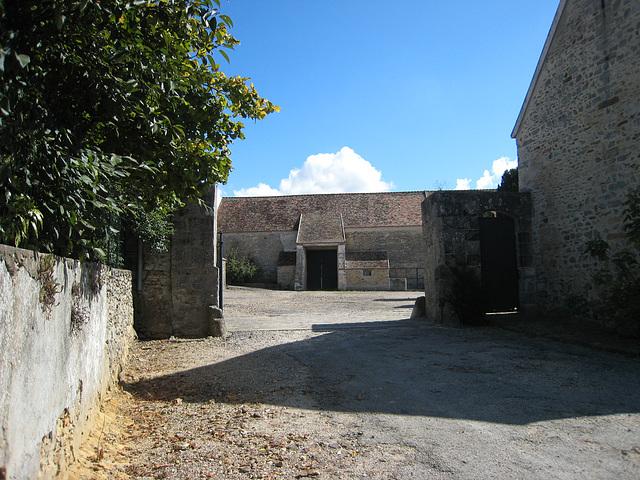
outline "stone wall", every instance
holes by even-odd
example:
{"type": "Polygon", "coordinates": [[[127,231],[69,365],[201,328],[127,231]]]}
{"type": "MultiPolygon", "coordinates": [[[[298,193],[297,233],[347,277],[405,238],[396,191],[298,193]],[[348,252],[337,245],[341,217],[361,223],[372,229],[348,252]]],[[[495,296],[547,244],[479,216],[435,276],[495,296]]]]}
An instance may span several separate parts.
{"type": "Polygon", "coordinates": [[[279,289],[288,290],[294,290],[295,286],[296,269],[296,265],[285,265],[277,267],[277,284],[279,289]]]}
{"type": "Polygon", "coordinates": [[[61,478],[78,448],[83,433],[90,429],[96,408],[106,391],[114,384],[126,358],[129,345],[134,338],[131,272],[107,268],[101,265],[74,261],[0,245],[0,473],[0,477],[9,479],[40,478],[61,478]]]}
{"type": "Polygon", "coordinates": [[[532,192],[534,212],[533,234],[535,262],[538,273],[539,303],[547,309],[558,308],[571,293],[584,293],[594,271],[594,263],[585,253],[585,243],[598,232],[616,248],[622,244],[623,204],[626,194],[640,185],[640,38],[640,3],[636,0],[567,0],[543,62],[539,65],[537,75],[513,134],[517,139],[521,190],[532,192]]]}
{"type": "Polygon", "coordinates": [[[422,203],[423,231],[425,250],[425,302],[428,317],[440,323],[457,325],[458,321],[448,300],[453,280],[452,269],[456,267],[466,267],[476,271],[479,278],[481,274],[480,216],[493,211],[508,215],[515,219],[515,229],[521,306],[524,310],[535,304],[535,270],[532,266],[531,225],[531,217],[530,198],[528,194],[483,191],[432,192],[422,203]]]}
{"type": "Polygon", "coordinates": [[[390,290],[389,273],[389,268],[373,268],[369,269],[353,268],[346,268],[346,290],[390,290]]]}
{"type": "MultiPolygon", "coordinates": [[[[387,251],[391,269],[387,272],[398,278],[406,279],[409,290],[423,288],[424,282],[422,230],[420,226],[412,227],[350,228],[345,228],[346,244],[341,250],[358,252],[371,251],[387,251]]],[[[289,232],[260,232],[226,233],[222,235],[225,255],[236,248],[239,256],[251,256],[261,269],[261,275],[256,281],[269,284],[289,285],[288,270],[277,266],[281,252],[295,252],[298,248],[304,256],[304,247],[296,246],[297,231],[289,232]],[[277,277],[280,269],[282,278],[277,277]]],[[[360,288],[345,277],[344,262],[339,263],[339,289],[352,288],[360,288]]],[[[304,289],[306,272],[303,257],[298,259],[297,288],[304,289]]],[[[373,287],[365,280],[360,287],[368,289],[373,287]]],[[[355,277],[351,275],[351,281],[356,281],[355,277]]],[[[374,284],[380,285],[379,278],[374,284]]]]}
{"type": "Polygon", "coordinates": [[[422,288],[424,284],[424,272],[423,267],[424,245],[422,238],[422,230],[420,226],[414,227],[358,228],[345,228],[346,244],[346,250],[351,252],[382,251],[387,251],[390,268],[389,277],[394,278],[407,278],[407,288],[412,289],[422,288]]]}
{"type": "Polygon", "coordinates": [[[228,255],[231,249],[236,249],[240,257],[250,256],[261,269],[261,273],[255,281],[268,284],[274,284],[278,283],[278,263],[280,252],[284,251],[291,252],[296,252],[296,231],[289,232],[258,232],[236,233],[226,233],[222,236],[224,244],[224,256],[228,255]]]}
{"type": "Polygon", "coordinates": [[[142,278],[139,284],[136,270],[135,287],[136,330],[142,338],[167,338],[173,335],[181,337],[203,337],[211,334],[211,307],[218,306],[219,290],[218,269],[215,265],[216,257],[216,240],[213,205],[215,192],[211,191],[203,200],[211,208],[206,208],[195,203],[183,207],[172,218],[175,229],[167,252],[159,253],[153,252],[144,246],[142,252],[142,278]]]}

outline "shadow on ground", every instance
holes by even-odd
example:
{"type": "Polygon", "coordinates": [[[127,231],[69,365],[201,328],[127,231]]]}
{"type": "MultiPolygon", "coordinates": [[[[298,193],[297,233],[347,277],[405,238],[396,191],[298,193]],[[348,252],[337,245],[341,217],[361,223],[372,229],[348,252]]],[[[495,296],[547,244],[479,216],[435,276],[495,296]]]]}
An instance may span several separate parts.
{"type": "Polygon", "coordinates": [[[179,397],[192,402],[260,402],[284,406],[350,412],[370,412],[463,419],[508,424],[522,424],[571,417],[632,413],[640,412],[640,361],[613,354],[525,338],[491,328],[475,330],[447,329],[408,321],[380,322],[365,328],[351,328],[347,325],[317,325],[313,329],[320,334],[306,340],[278,345],[203,367],[125,385],[128,390],[141,397],[169,400],[179,397]]]}

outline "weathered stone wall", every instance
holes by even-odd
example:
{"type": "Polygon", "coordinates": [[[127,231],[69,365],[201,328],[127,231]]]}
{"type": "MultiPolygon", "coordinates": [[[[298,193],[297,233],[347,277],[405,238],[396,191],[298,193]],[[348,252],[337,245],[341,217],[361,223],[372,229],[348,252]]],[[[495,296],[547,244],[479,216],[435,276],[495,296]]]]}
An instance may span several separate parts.
{"type": "Polygon", "coordinates": [[[294,265],[286,265],[282,266],[278,266],[277,271],[277,280],[278,288],[285,290],[293,290],[295,286],[296,266],[294,265]]]}
{"type": "Polygon", "coordinates": [[[456,267],[467,267],[476,271],[479,278],[481,274],[480,216],[486,212],[494,211],[509,215],[515,219],[517,262],[519,274],[520,302],[523,309],[529,308],[536,303],[535,290],[535,270],[532,266],[531,225],[531,202],[528,194],[516,193],[465,191],[434,192],[422,202],[423,230],[425,249],[425,299],[427,316],[437,322],[448,324],[456,324],[457,320],[447,297],[450,293],[453,279],[451,270],[456,267]]]}
{"type": "Polygon", "coordinates": [[[261,275],[255,281],[270,284],[274,284],[278,283],[278,261],[280,253],[284,251],[292,252],[296,251],[296,231],[290,232],[258,232],[236,233],[227,233],[223,234],[224,249],[224,256],[228,255],[231,250],[236,248],[240,257],[250,256],[261,269],[261,275]]]}
{"type": "Polygon", "coordinates": [[[514,133],[517,139],[521,190],[532,192],[534,211],[533,239],[541,305],[549,309],[557,308],[572,292],[586,292],[594,267],[592,260],[585,254],[585,242],[598,232],[614,245],[621,243],[624,196],[640,184],[640,3],[636,0],[568,0],[557,27],[524,113],[514,133]]]}
{"type": "Polygon", "coordinates": [[[389,268],[377,268],[369,269],[355,268],[351,269],[349,267],[346,271],[346,290],[390,290],[389,275],[389,268]],[[364,275],[365,270],[371,274],[369,275],[364,275]]]}
{"type": "Polygon", "coordinates": [[[211,208],[206,208],[195,203],[183,207],[172,218],[175,229],[167,252],[161,253],[152,252],[147,248],[143,248],[142,265],[142,281],[139,289],[137,275],[135,292],[136,320],[136,330],[142,338],[166,338],[172,335],[183,337],[203,337],[211,334],[210,317],[210,306],[218,306],[219,290],[218,269],[215,265],[216,255],[216,237],[214,227],[214,194],[211,190],[203,200],[211,208]]]}
{"type": "Polygon", "coordinates": [[[412,289],[422,288],[424,284],[424,272],[423,267],[424,245],[422,238],[422,230],[420,226],[414,227],[374,228],[345,228],[346,244],[346,250],[353,252],[376,251],[387,251],[390,268],[389,277],[394,278],[407,278],[407,288],[412,289]]]}
{"type": "Polygon", "coordinates": [[[127,356],[129,344],[134,339],[131,272],[107,268],[101,265],[74,261],[0,245],[0,469],[5,469],[2,478],[14,479],[37,478],[61,478],[78,448],[83,433],[89,429],[100,400],[110,386],[115,382],[127,356]]]}
{"type": "Polygon", "coordinates": [[[138,269],[134,270],[134,294],[135,316],[135,328],[140,338],[167,338],[173,334],[172,315],[172,303],[171,258],[170,253],[154,253],[146,246],[142,246],[142,256],[137,260],[142,262],[141,270],[142,280],[138,279],[139,273],[138,269]]]}

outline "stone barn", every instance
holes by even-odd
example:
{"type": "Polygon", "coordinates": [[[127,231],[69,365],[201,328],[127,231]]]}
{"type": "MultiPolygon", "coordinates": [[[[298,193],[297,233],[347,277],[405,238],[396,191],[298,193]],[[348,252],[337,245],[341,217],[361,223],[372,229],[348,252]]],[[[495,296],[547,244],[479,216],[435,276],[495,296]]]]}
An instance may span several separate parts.
{"type": "Polygon", "coordinates": [[[224,197],[219,207],[218,229],[225,256],[233,250],[241,257],[248,256],[254,259],[261,269],[261,282],[285,289],[308,290],[395,290],[422,289],[424,285],[424,243],[422,239],[421,203],[429,192],[389,192],[385,193],[364,193],[297,195],[262,197],[224,197]]]}
{"type": "Polygon", "coordinates": [[[533,206],[532,229],[532,255],[537,277],[537,303],[547,311],[558,307],[572,294],[586,292],[595,268],[594,261],[585,254],[585,243],[599,234],[615,248],[624,244],[623,213],[626,196],[640,185],[640,0],[562,0],[559,6],[512,135],[517,141],[519,165],[520,190],[531,194],[533,206]]]}

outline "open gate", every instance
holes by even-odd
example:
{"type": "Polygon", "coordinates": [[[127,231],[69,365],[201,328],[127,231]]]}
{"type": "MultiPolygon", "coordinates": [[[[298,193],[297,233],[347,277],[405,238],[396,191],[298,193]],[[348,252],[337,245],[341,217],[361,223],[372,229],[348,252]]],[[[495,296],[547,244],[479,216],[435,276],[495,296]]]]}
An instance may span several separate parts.
{"type": "Polygon", "coordinates": [[[495,217],[480,217],[481,269],[483,293],[486,303],[487,311],[496,312],[512,311],[519,308],[519,278],[517,264],[515,225],[514,220],[510,217],[499,214],[495,217]]]}

